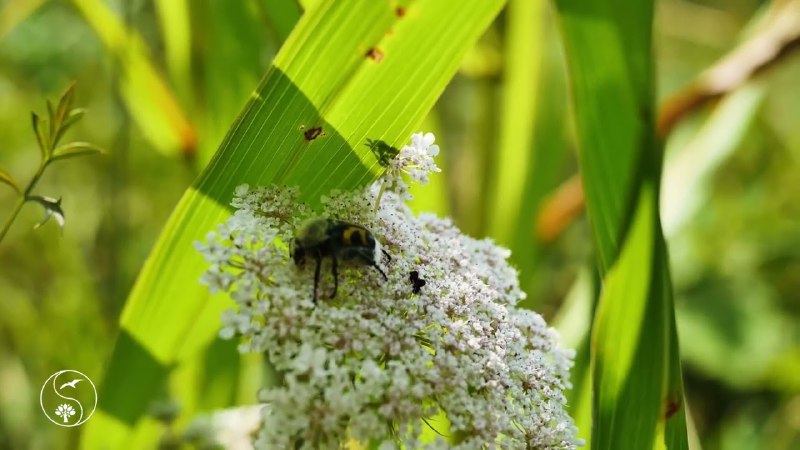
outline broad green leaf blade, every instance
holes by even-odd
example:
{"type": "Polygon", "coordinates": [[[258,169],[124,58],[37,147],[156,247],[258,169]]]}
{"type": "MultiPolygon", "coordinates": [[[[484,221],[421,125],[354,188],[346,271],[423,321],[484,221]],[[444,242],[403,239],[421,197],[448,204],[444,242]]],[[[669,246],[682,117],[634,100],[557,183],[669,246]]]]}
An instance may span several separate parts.
{"type": "Polygon", "coordinates": [[[196,67],[202,69],[203,103],[198,115],[200,143],[199,151],[200,161],[205,163],[211,159],[228,130],[231,123],[240,112],[244,101],[253,91],[268,64],[264,59],[265,54],[274,54],[277,48],[270,40],[264,22],[254,15],[252,2],[232,2],[224,0],[210,0],[192,5],[193,28],[207,31],[196,35],[196,49],[199,63],[196,67]],[[249,45],[241,45],[245,41],[249,45]]]}
{"type": "Polygon", "coordinates": [[[127,29],[121,19],[102,0],[71,0],[76,7],[119,65],[121,73],[119,87],[124,102],[134,121],[142,131],[144,137],[158,150],[168,155],[176,155],[180,153],[193,153],[196,145],[195,130],[168,85],[151,60],[148,49],[141,37],[132,30],[127,29]]]}
{"type": "Polygon", "coordinates": [[[634,200],[637,166],[641,155],[642,137],[653,122],[651,42],[650,32],[652,12],[652,1],[641,1],[622,4],[611,0],[557,0],[556,4],[560,13],[562,32],[577,117],[576,121],[587,206],[602,270],[607,270],[617,257],[634,200]]]}
{"type": "Polygon", "coordinates": [[[121,318],[122,336],[114,352],[103,387],[106,396],[85,432],[84,447],[93,449],[111,441],[122,445],[164,380],[166,368],[194,355],[214,337],[219,327],[219,314],[228,304],[221,299],[211,299],[199,282],[205,264],[192,246],[230,214],[228,205],[236,185],[281,183],[300,186],[304,200],[318,206],[320,195],[334,188],[351,189],[373,180],[381,169],[365,144],[368,139],[381,139],[394,146],[406,143],[455,72],[462,56],[492,20],[502,5],[502,0],[476,1],[454,7],[448,2],[421,0],[408,4],[402,16],[386,3],[365,0],[356,2],[325,2],[305,13],[282,48],[273,65],[228,134],[217,154],[192,188],[180,200],[135,285],[121,318]],[[138,366],[149,372],[131,384],[129,375],[138,366]],[[305,132],[319,126],[323,133],[311,140],[305,132]],[[366,56],[373,47],[383,53],[382,60],[366,56]],[[120,406],[111,400],[134,396],[120,406]]]}
{"type": "Polygon", "coordinates": [[[653,2],[622,3],[611,0],[558,0],[558,5],[574,97],[583,184],[603,280],[603,289],[594,320],[592,336],[592,376],[594,411],[591,441],[592,449],[688,448],[673,305],[666,251],[658,215],[658,190],[661,166],[661,144],[655,136],[651,35],[653,2]]]}
{"type": "Polygon", "coordinates": [[[13,177],[7,172],[0,167],[0,182],[8,185],[14,189],[18,194],[21,192],[19,187],[17,183],[13,177]]]}
{"type": "Polygon", "coordinates": [[[604,288],[596,313],[593,340],[594,385],[596,413],[592,431],[592,449],[653,448],[658,420],[662,407],[662,396],[665,391],[666,332],[662,320],[657,320],[661,303],[650,300],[653,279],[661,275],[652,271],[656,251],[654,247],[656,228],[655,194],[651,185],[642,191],[635,218],[620,255],[605,277],[604,288]],[[646,324],[660,326],[657,328],[644,328],[646,324]]]}

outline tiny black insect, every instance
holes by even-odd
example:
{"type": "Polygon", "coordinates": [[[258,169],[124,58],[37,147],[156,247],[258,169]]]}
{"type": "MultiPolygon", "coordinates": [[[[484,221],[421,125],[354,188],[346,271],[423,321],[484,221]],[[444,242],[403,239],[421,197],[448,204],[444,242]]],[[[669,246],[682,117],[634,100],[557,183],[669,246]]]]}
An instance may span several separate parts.
{"type": "Polygon", "coordinates": [[[322,127],[318,126],[309,129],[304,132],[304,137],[306,141],[312,141],[318,137],[324,134],[322,127]]]}
{"type": "Polygon", "coordinates": [[[384,254],[389,262],[391,256],[382,249],[379,243],[368,229],[362,226],[333,219],[317,218],[309,220],[302,224],[296,232],[292,252],[293,261],[298,265],[303,264],[306,255],[316,259],[313,300],[316,304],[321,262],[324,257],[330,257],[332,262],[332,272],[334,279],[334,288],[330,298],[335,298],[338,288],[338,262],[340,258],[346,260],[359,260],[365,264],[373,267],[388,281],[387,276],[377,264],[384,254]]]}
{"type": "Polygon", "coordinates": [[[419,294],[422,287],[426,285],[426,281],[420,278],[418,271],[415,270],[410,272],[409,278],[413,286],[412,291],[413,294],[419,294]]]}

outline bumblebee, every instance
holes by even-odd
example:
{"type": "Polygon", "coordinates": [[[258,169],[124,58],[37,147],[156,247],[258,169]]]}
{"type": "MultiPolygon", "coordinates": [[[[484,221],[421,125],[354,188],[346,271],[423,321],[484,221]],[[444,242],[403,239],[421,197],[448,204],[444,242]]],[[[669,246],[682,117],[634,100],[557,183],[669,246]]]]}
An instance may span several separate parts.
{"type": "Polygon", "coordinates": [[[296,231],[291,251],[291,255],[296,265],[302,265],[307,255],[316,261],[314,281],[313,301],[317,303],[317,293],[322,259],[330,256],[332,263],[332,272],[334,280],[334,288],[330,298],[335,298],[338,288],[338,263],[339,259],[348,260],[356,260],[373,267],[383,276],[384,280],[388,280],[387,276],[377,264],[384,254],[389,262],[391,257],[380,245],[371,232],[362,226],[333,219],[315,218],[303,223],[296,231]]]}

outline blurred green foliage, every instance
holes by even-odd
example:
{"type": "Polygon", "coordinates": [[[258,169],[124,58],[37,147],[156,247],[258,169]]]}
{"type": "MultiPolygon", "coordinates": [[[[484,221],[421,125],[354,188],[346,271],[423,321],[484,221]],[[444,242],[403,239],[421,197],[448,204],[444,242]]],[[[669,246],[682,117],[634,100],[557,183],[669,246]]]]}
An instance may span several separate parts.
{"type": "MultiPolygon", "coordinates": [[[[73,80],[77,81],[75,105],[89,110],[66,138],[95,143],[109,151],[107,157],[68,159],[43,177],[36,191],[60,195],[67,222],[63,237],[53,222],[33,232],[42,210],[27,205],[0,247],[0,448],[73,448],[80,430],[55,428],[40,412],[37,399],[41,383],[55,371],[71,367],[100,380],[117,333],[120,311],[137,275],[173,207],[217,147],[302,10],[295,1],[74,1],[0,0],[0,167],[24,181],[36,172],[39,154],[30,125],[30,110],[41,110],[44,98],[56,98],[73,80]],[[136,97],[125,89],[126,77],[155,76],[171,101],[148,100],[153,111],[136,111],[136,97]],[[176,116],[184,118],[195,142],[154,140],[145,121],[176,116]],[[122,48],[110,48],[99,27],[113,24],[89,21],[83,8],[100,4],[117,17],[122,48]],[[126,57],[136,58],[139,69],[127,73],[126,57]]],[[[688,405],[699,440],[705,449],[800,449],[800,129],[796,126],[800,113],[800,57],[789,54],[743,89],[684,118],[669,139],[665,167],[664,203],[698,204],[675,230],[667,233],[688,405]],[[720,156],[702,173],[703,185],[671,200],[669,183],[689,183],[687,172],[670,173],[680,160],[699,165],[704,152],[723,147],[720,156]],[[751,95],[750,100],[733,104],[735,95],[751,95]]],[[[585,219],[578,219],[553,240],[543,239],[536,229],[541,205],[562,183],[578,171],[562,48],[551,5],[531,10],[513,1],[468,55],[426,122],[441,144],[443,173],[428,186],[414,191],[416,209],[451,214],[458,225],[475,236],[492,236],[511,249],[531,306],[549,318],[568,316],[563,301],[588,261],[593,261],[591,234],[585,219]],[[522,189],[520,196],[505,198],[503,189],[522,189]],[[523,172],[505,180],[505,166],[523,172]],[[538,42],[511,42],[512,35],[538,42]],[[514,14],[525,14],[532,28],[514,14]]],[[[658,99],[666,99],[745,39],[753,22],[768,5],[758,0],[664,0],[657,2],[655,40],[658,99]]],[[[252,401],[261,370],[257,360],[241,371],[238,401],[252,401]]],[[[13,190],[0,184],[0,220],[4,220],[16,201],[13,190]]],[[[588,321],[572,317],[558,322],[567,337],[579,336],[588,321]]]]}

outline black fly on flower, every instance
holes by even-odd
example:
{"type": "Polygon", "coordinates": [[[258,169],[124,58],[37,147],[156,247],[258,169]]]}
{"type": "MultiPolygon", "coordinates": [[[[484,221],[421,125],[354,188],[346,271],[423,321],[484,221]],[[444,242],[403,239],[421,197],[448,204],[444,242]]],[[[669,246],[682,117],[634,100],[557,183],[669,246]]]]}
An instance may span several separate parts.
{"type": "Polygon", "coordinates": [[[240,186],[231,203],[237,211],[202,243],[195,244],[210,265],[201,281],[212,291],[228,291],[237,306],[223,314],[221,337],[239,337],[241,352],[264,352],[283,379],[280,385],[266,388],[259,397],[266,405],[255,448],[336,448],[353,441],[381,448],[447,448],[464,449],[505,448],[573,449],[582,444],[564,407],[573,352],[558,347],[556,334],[537,313],[515,307],[523,297],[516,270],[507,263],[510,252],[487,240],[476,240],[465,235],[449,221],[426,213],[415,217],[405,203],[409,196],[405,176],[424,184],[430,173],[439,171],[432,158],[439,152],[432,134],[416,133],[388,164],[386,173],[372,186],[352,192],[330,192],[316,212],[298,203],[297,188],[240,186]],[[431,426],[430,418],[445,415],[450,428],[436,431],[446,436],[423,440],[423,429],[431,426]],[[330,286],[336,301],[315,301],[318,286],[330,286]]]}

